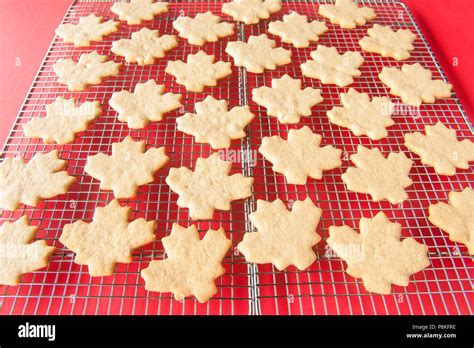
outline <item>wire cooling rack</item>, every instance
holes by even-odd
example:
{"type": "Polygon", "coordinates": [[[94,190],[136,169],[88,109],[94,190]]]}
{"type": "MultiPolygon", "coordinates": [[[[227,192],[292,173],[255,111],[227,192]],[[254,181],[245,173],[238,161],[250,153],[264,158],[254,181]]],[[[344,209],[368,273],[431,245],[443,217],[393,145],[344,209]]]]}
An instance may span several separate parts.
{"type": "MultiPolygon", "coordinates": [[[[62,158],[68,161],[67,171],[78,179],[66,194],[45,201],[36,208],[24,207],[15,212],[2,211],[0,221],[12,221],[25,214],[41,229],[38,236],[57,248],[47,268],[24,276],[18,287],[0,286],[0,314],[472,314],[474,265],[464,246],[450,242],[446,235],[427,221],[427,209],[430,203],[447,200],[448,191],[461,189],[473,183],[473,171],[460,171],[453,177],[438,176],[431,168],[423,166],[415,155],[403,147],[403,133],[423,130],[425,124],[432,124],[439,120],[458,131],[459,137],[474,139],[472,127],[455,96],[413,110],[399,105],[387,138],[376,142],[363,137],[355,137],[347,130],[331,124],[325,114],[328,109],[340,104],[338,95],[348,89],[330,85],[321,85],[319,81],[303,77],[299,66],[317,45],[298,50],[270,35],[279,45],[292,50],[292,64],[256,75],[234,66],[232,76],[220,80],[216,88],[208,88],[202,93],[189,93],[164,71],[167,60],[185,60],[187,55],[201,49],[221,60],[233,61],[224,51],[227,43],[265,32],[270,20],[275,20],[292,11],[307,15],[309,19],[324,20],[317,14],[318,2],[285,2],[280,12],[254,26],[238,24],[235,35],[198,48],[179,38],[179,46],[153,65],[142,67],[126,63],[119,75],[81,92],[72,93],[58,83],[51,66],[59,59],[72,57],[76,61],[81,54],[96,50],[123,64],[123,58],[109,52],[112,41],[127,37],[144,26],[173,34],[172,21],[180,15],[193,16],[197,13],[208,11],[221,15],[221,1],[188,2],[170,2],[169,12],[141,25],[121,25],[119,31],[86,48],[76,48],[55,37],[47,53],[4,147],[1,158],[20,154],[29,160],[34,154],[58,148],[62,158]],[[273,200],[278,197],[290,205],[309,196],[324,210],[318,229],[324,240],[317,245],[318,260],[306,271],[297,271],[293,266],[281,273],[269,265],[248,265],[237,251],[230,252],[224,260],[226,274],[217,281],[219,291],[207,304],[199,304],[193,297],[177,302],[168,294],[148,293],[139,272],[152,260],[165,257],[161,239],[170,232],[172,223],[190,224],[187,209],[177,209],[177,197],[164,182],[170,167],[193,166],[197,158],[212,153],[208,145],[194,143],[193,138],[176,130],[175,118],[185,112],[193,112],[194,104],[209,95],[229,101],[230,106],[249,104],[256,117],[248,128],[248,137],[235,143],[221,155],[233,160],[233,170],[255,178],[252,198],[232,203],[231,212],[216,212],[213,220],[196,222],[200,231],[223,226],[235,247],[245,233],[254,230],[247,216],[255,210],[257,199],[273,200]],[[99,190],[99,183],[83,172],[87,156],[99,152],[111,152],[111,144],[130,134],[136,139],[144,139],[149,146],[166,146],[171,161],[167,169],[160,171],[153,183],[140,187],[137,198],[121,201],[133,209],[132,219],[140,217],[157,221],[156,241],[135,252],[132,264],[119,266],[113,276],[90,278],[87,268],[73,263],[74,254],[57,242],[63,226],[79,219],[90,221],[96,207],[106,205],[113,197],[111,193],[99,190]],[[358,229],[359,218],[373,216],[381,210],[403,226],[402,237],[411,236],[429,247],[431,266],[413,276],[408,287],[393,286],[392,295],[377,295],[367,292],[360,282],[344,273],[345,264],[326,247],[329,226],[345,224],[358,229]],[[263,136],[278,135],[286,138],[288,130],[307,125],[323,137],[323,144],[332,144],[344,150],[343,167],[324,173],[322,180],[309,180],[306,186],[287,185],[282,175],[274,173],[269,164],[256,152],[263,136]],[[386,156],[391,151],[404,151],[415,163],[410,174],[414,184],[408,188],[409,199],[400,205],[371,202],[368,196],[347,191],[340,177],[350,164],[349,155],[355,152],[358,144],[379,147],[386,156]],[[61,146],[47,145],[38,140],[25,138],[21,126],[33,117],[44,116],[44,107],[58,96],[73,97],[80,102],[98,100],[102,103],[103,114],[71,144],[61,146]],[[116,114],[107,103],[113,92],[133,88],[135,84],[152,78],[172,92],[182,94],[183,107],[141,130],[131,130],[117,119],[116,114]],[[322,89],[324,102],[314,107],[312,116],[303,118],[299,125],[282,125],[250,100],[251,90],[285,74],[304,80],[303,85],[322,89]]],[[[410,30],[418,35],[411,58],[403,63],[419,62],[432,71],[435,78],[446,79],[405,4],[392,1],[367,1],[377,12],[377,23],[410,30]]],[[[376,76],[383,66],[402,66],[401,62],[362,52],[365,59],[360,76],[351,87],[374,96],[389,94],[376,76]]],[[[321,37],[319,44],[336,47],[340,52],[351,50],[360,51],[357,41],[366,34],[369,24],[353,30],[344,30],[327,22],[329,31],[321,37]]],[[[93,13],[109,18],[117,18],[110,10],[111,2],[77,0],[68,10],[63,22],[76,23],[80,17],[93,13]]]]}

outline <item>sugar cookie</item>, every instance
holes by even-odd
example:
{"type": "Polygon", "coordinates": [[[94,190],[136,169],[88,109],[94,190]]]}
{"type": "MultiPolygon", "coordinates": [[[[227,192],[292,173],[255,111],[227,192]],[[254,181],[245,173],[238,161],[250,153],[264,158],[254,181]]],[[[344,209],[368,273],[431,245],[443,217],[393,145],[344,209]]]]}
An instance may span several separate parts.
{"type": "Polygon", "coordinates": [[[208,42],[215,42],[220,38],[232,35],[234,32],[234,23],[221,22],[221,18],[209,11],[205,13],[199,13],[193,18],[181,16],[176,19],[173,23],[173,28],[179,32],[179,36],[188,40],[189,44],[201,46],[208,42]]]}
{"type": "Polygon", "coordinates": [[[151,242],[155,239],[155,221],[147,221],[142,218],[137,219],[130,222],[129,220],[131,211],[130,207],[122,207],[117,200],[112,200],[106,207],[97,207],[94,213],[93,221],[89,223],[79,220],[71,224],[66,224],[60,237],[59,241],[69,249],[76,253],[74,262],[80,265],[87,265],[91,276],[108,276],[113,274],[117,263],[132,263],[132,251],[151,242]]]}
{"type": "Polygon", "coordinates": [[[456,168],[465,169],[469,169],[469,162],[474,161],[474,143],[467,139],[461,141],[457,141],[456,130],[447,128],[443,123],[439,122],[432,126],[426,125],[425,130],[426,136],[419,132],[409,133],[405,133],[405,146],[419,156],[423,164],[433,167],[438,174],[451,176],[456,174],[456,168]]]}
{"type": "Polygon", "coordinates": [[[372,8],[364,6],[360,7],[352,0],[336,0],[335,4],[325,4],[319,6],[319,14],[329,19],[331,23],[337,24],[342,28],[352,29],[359,25],[364,25],[368,21],[370,21],[376,18],[376,13],[372,8]]]}
{"type": "Polygon", "coordinates": [[[303,75],[309,77],[321,80],[322,84],[335,84],[342,87],[352,84],[354,82],[353,78],[361,75],[359,68],[365,60],[358,52],[345,52],[344,54],[340,55],[335,47],[327,47],[322,45],[318,45],[316,51],[311,52],[311,56],[314,60],[309,60],[300,65],[303,75]]]}
{"type": "Polygon", "coordinates": [[[91,41],[101,41],[103,37],[117,31],[119,23],[109,19],[107,22],[103,22],[103,17],[91,14],[88,16],[80,18],[78,24],[67,23],[59,25],[55,32],[61,38],[67,43],[73,43],[75,47],[81,47],[90,46],[91,41]]]}
{"type": "Polygon", "coordinates": [[[121,64],[111,61],[107,61],[108,57],[100,54],[96,51],[93,51],[89,53],[81,55],[77,63],[71,59],[59,59],[53,66],[53,70],[58,76],[58,82],[67,85],[70,91],[81,91],[85,89],[90,85],[96,85],[101,83],[103,78],[109,76],[118,75],[121,64]]]}
{"type": "Polygon", "coordinates": [[[266,108],[268,115],[276,117],[283,124],[292,124],[300,122],[300,116],[311,116],[311,107],[323,101],[321,94],[319,89],[314,89],[310,87],[303,89],[301,87],[301,80],[294,79],[285,74],[281,78],[272,80],[271,87],[264,86],[252,89],[252,100],[258,104],[266,108]]]}
{"type": "Polygon", "coordinates": [[[404,189],[413,183],[408,175],[411,169],[413,162],[402,152],[397,153],[391,152],[386,159],[377,148],[369,149],[359,144],[357,150],[357,154],[351,154],[350,159],[357,167],[349,167],[345,173],[341,176],[342,180],[346,185],[348,190],[371,195],[373,201],[377,202],[386,199],[392,204],[399,204],[407,199],[408,195],[404,189]]]}
{"type": "Polygon", "coordinates": [[[154,64],[157,58],[162,58],[165,56],[166,52],[178,46],[178,41],[174,35],[159,35],[158,30],[151,30],[147,28],[144,28],[139,31],[131,34],[131,39],[122,39],[112,42],[111,50],[114,54],[125,57],[126,62],[132,63],[136,63],[139,65],[145,65],[154,64]]]}
{"type": "Polygon", "coordinates": [[[208,55],[203,51],[198,51],[197,53],[188,55],[187,62],[179,61],[169,61],[165,70],[165,72],[176,77],[176,83],[186,86],[185,87],[188,91],[197,92],[202,92],[205,86],[216,86],[218,80],[227,76],[232,73],[230,62],[225,62],[219,61],[214,63],[215,58],[214,55],[208,55]]]}
{"type": "Polygon", "coordinates": [[[274,70],[279,66],[289,64],[291,61],[291,51],[280,47],[276,48],[275,41],[268,38],[266,34],[262,34],[258,36],[250,36],[247,43],[239,41],[229,42],[226,47],[225,52],[229,54],[234,60],[234,65],[245,67],[249,72],[256,73],[263,73],[264,69],[274,70]]]}
{"type": "Polygon", "coordinates": [[[450,240],[460,243],[465,244],[470,254],[474,256],[474,190],[467,186],[463,191],[459,192],[453,191],[449,192],[449,204],[442,202],[429,205],[429,221],[444,231],[448,233],[450,240]]]}
{"type": "Polygon", "coordinates": [[[95,155],[88,156],[86,165],[84,169],[87,174],[100,181],[100,189],[105,190],[113,190],[115,198],[131,198],[136,196],[139,185],[140,186],[154,181],[154,174],[168,163],[169,158],[165,153],[165,148],[150,148],[145,153],[145,141],[135,141],[128,135],[123,141],[112,144],[112,155],[107,155],[103,153],[99,153],[95,155]]]}
{"type": "Polygon", "coordinates": [[[152,261],[149,266],[140,272],[145,282],[145,288],[149,291],[172,292],[176,300],[181,300],[190,295],[194,295],[200,303],[207,302],[217,291],[215,280],[224,274],[225,270],[221,263],[231,246],[231,241],[226,238],[225,231],[221,228],[217,230],[209,230],[201,241],[195,225],[186,228],[174,223],[171,234],[163,238],[162,242],[168,257],[163,260],[152,261]]]}
{"type": "Polygon", "coordinates": [[[152,20],[156,15],[168,12],[168,2],[153,2],[156,0],[130,0],[130,2],[115,2],[111,7],[111,11],[119,16],[119,19],[127,21],[127,24],[131,25],[136,24],[141,24],[145,20],[152,20]]]}
{"type": "Polygon", "coordinates": [[[374,218],[362,218],[359,225],[360,234],[348,226],[330,226],[328,244],[347,264],[346,272],[352,277],[361,278],[367,291],[382,294],[391,294],[391,283],[400,286],[407,286],[411,275],[422,270],[430,265],[428,257],[428,248],[410,237],[400,241],[401,231],[401,224],[390,222],[383,212],[379,212],[374,218]]]}
{"type": "Polygon", "coordinates": [[[245,261],[260,264],[271,263],[280,271],[285,269],[292,264],[300,270],[304,270],[313,264],[316,259],[316,255],[313,248],[321,239],[316,230],[323,210],[314,205],[309,197],[302,201],[294,201],[291,212],[280,199],[270,202],[257,200],[257,210],[250,215],[250,220],[258,232],[245,233],[243,241],[238,244],[237,248],[245,257],[245,261]]]}
{"type": "Polygon", "coordinates": [[[228,111],[227,101],[223,100],[218,100],[209,95],[204,101],[195,104],[196,114],[188,113],[176,119],[177,129],[183,132],[195,136],[196,143],[209,143],[213,149],[220,149],[229,147],[231,144],[231,140],[243,138],[246,135],[244,129],[252,120],[255,116],[250,111],[248,106],[235,107],[228,111]]]}
{"type": "Polygon", "coordinates": [[[276,21],[269,24],[268,32],[274,35],[281,37],[283,42],[292,44],[294,47],[301,48],[308,47],[312,41],[318,41],[320,36],[328,30],[328,29],[324,22],[316,21],[307,22],[307,16],[298,14],[297,12],[292,12],[291,14],[283,16],[283,21],[276,21]]]}
{"type": "Polygon", "coordinates": [[[342,150],[333,147],[329,145],[320,148],[321,139],[321,135],[314,134],[309,127],[305,126],[297,130],[292,128],[288,134],[288,140],[284,140],[277,136],[265,137],[262,140],[262,144],[258,150],[267,160],[273,164],[273,171],[284,174],[289,184],[303,185],[306,184],[307,178],[321,179],[323,171],[333,169],[341,165],[341,156],[342,150]]]}
{"type": "Polygon", "coordinates": [[[73,142],[77,133],[84,131],[87,129],[89,123],[99,116],[101,112],[100,104],[98,101],[92,102],[85,102],[76,107],[74,98],[70,99],[65,99],[61,97],[57,97],[53,103],[46,105],[46,117],[37,117],[33,118],[27,123],[22,125],[24,130],[25,136],[31,138],[42,138],[44,143],[50,143],[65,144],[73,142]]]}
{"type": "Polygon", "coordinates": [[[277,0],[234,0],[234,1],[222,4],[222,13],[232,16],[234,20],[242,22],[246,24],[254,24],[258,23],[262,19],[268,19],[271,14],[278,12],[281,8],[281,1],[277,0]]]}
{"type": "Polygon", "coordinates": [[[452,85],[440,80],[432,80],[432,74],[430,70],[422,67],[418,62],[414,64],[404,64],[400,70],[394,67],[384,67],[379,74],[379,79],[389,88],[391,94],[400,97],[403,103],[413,106],[419,106],[423,103],[434,103],[437,98],[447,98],[451,96],[452,85]]]}
{"type": "Polygon", "coordinates": [[[189,208],[189,216],[194,220],[212,219],[215,209],[224,210],[231,210],[230,201],[241,199],[251,196],[251,187],[253,183],[253,178],[247,178],[240,174],[228,175],[233,163],[221,160],[218,153],[215,153],[209,157],[197,159],[195,170],[194,172],[185,167],[175,168],[171,168],[166,181],[170,188],[180,196],[177,202],[179,207],[184,207],[189,208]]]}
{"type": "Polygon", "coordinates": [[[54,150],[48,153],[38,153],[26,164],[23,157],[19,156],[14,158],[8,156],[0,165],[0,209],[15,210],[22,204],[36,207],[43,199],[47,199],[67,192],[70,186],[74,183],[76,179],[68,174],[64,169],[66,165],[66,160],[61,160],[58,156],[58,150],[54,150]]]}
{"type": "Polygon", "coordinates": [[[38,227],[30,225],[27,216],[24,215],[14,222],[5,222],[0,227],[0,285],[7,285],[14,286],[19,284],[23,274],[35,271],[47,266],[50,258],[55,249],[54,247],[48,246],[45,240],[39,240],[33,241],[34,237],[38,230],[38,227]]]}
{"type": "Polygon", "coordinates": [[[402,29],[395,31],[394,32],[390,26],[382,26],[378,24],[374,24],[374,26],[367,31],[368,35],[359,40],[359,44],[364,51],[381,54],[384,57],[390,57],[396,60],[407,60],[410,56],[410,51],[414,50],[414,46],[412,44],[416,37],[410,30],[402,29]]]}
{"type": "Polygon", "coordinates": [[[164,93],[165,86],[156,84],[155,80],[150,80],[145,83],[137,83],[133,93],[125,90],[113,93],[111,98],[108,103],[114,110],[118,112],[118,120],[122,122],[127,122],[128,127],[132,129],[139,129],[143,128],[150,122],[161,121],[164,114],[180,107],[181,94],[164,93]]]}
{"type": "Polygon", "coordinates": [[[333,107],[331,110],[327,111],[327,115],[331,122],[339,126],[348,128],[357,136],[365,135],[374,140],[378,140],[388,135],[386,128],[391,126],[395,123],[391,117],[394,111],[394,106],[388,97],[374,97],[371,102],[367,93],[360,93],[351,87],[347,93],[341,93],[340,96],[343,106],[341,107],[333,107]]]}

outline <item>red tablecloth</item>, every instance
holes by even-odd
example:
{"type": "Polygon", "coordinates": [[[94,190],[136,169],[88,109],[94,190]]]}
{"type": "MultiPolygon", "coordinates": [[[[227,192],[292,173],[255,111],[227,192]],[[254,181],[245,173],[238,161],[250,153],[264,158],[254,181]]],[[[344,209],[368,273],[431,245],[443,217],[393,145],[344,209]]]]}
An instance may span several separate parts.
{"type": "MultiPolygon", "coordinates": [[[[54,35],[54,30],[61,21],[66,10],[72,1],[68,0],[0,0],[0,46],[2,50],[0,57],[0,98],[1,112],[0,143],[3,144],[5,140],[45,53],[54,35]]],[[[404,0],[414,15],[443,69],[447,75],[471,120],[474,121],[473,105],[474,83],[474,61],[471,56],[473,52],[472,20],[474,12],[471,0],[404,0]]]]}

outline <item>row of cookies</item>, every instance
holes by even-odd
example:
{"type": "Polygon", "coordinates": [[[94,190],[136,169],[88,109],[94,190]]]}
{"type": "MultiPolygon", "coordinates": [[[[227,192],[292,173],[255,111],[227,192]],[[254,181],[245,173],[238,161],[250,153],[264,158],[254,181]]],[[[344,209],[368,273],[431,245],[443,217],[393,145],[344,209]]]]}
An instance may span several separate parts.
{"type": "MultiPolygon", "coordinates": [[[[357,234],[348,227],[331,227],[328,243],[350,266],[366,268],[369,273],[365,276],[364,269],[347,272],[363,279],[367,290],[382,293],[390,292],[390,284],[407,285],[409,275],[428,266],[426,248],[410,238],[399,243],[400,225],[390,223],[382,212],[374,218],[361,220],[361,231],[377,232],[375,236],[357,234]],[[368,256],[361,260],[354,257],[353,252],[360,256],[361,248],[365,248],[391,251],[368,256]],[[382,262],[390,265],[374,273],[373,268],[382,262]],[[387,238],[381,238],[382,234],[387,234],[387,238]],[[351,249],[359,244],[356,251],[351,249]],[[406,258],[398,257],[406,253],[406,258]],[[351,234],[353,239],[346,240],[351,234]],[[344,249],[349,248],[346,255],[344,249]]],[[[280,270],[292,264],[301,269],[309,267],[317,258],[311,247],[320,241],[316,228],[321,212],[308,198],[305,202],[295,202],[291,213],[280,200],[273,202],[257,201],[257,210],[250,217],[258,232],[245,235],[243,240],[237,247],[244,255],[247,262],[272,263],[280,270]]],[[[116,262],[131,262],[131,251],[154,240],[153,222],[131,222],[130,225],[143,227],[129,227],[128,216],[130,209],[120,207],[116,200],[104,208],[97,208],[92,224],[81,221],[65,225],[60,242],[76,253],[76,263],[89,266],[91,276],[101,276],[113,274],[116,262]],[[133,238],[117,238],[122,227],[128,233],[133,230],[133,238]]],[[[229,201],[251,195],[250,187],[253,180],[238,174],[227,176],[232,163],[221,161],[217,153],[207,159],[199,158],[194,172],[186,168],[172,169],[166,181],[180,196],[179,205],[189,207],[191,218],[211,218],[215,209],[230,209],[229,201]]],[[[122,143],[114,144],[113,156],[97,155],[97,161],[92,161],[89,170],[102,177],[114,190],[115,195],[130,194],[126,181],[137,184],[137,178],[149,176],[146,170],[153,158],[153,153],[160,154],[160,167],[167,159],[162,150],[150,149],[143,155],[144,143],[127,138],[122,143]],[[124,154],[133,153],[133,163],[129,162],[124,154]],[[120,178],[115,175],[119,169],[127,174],[120,178]]],[[[170,255],[171,261],[154,261],[143,272],[148,290],[171,291],[178,298],[186,294],[195,294],[200,301],[204,301],[215,292],[214,282],[210,282],[203,293],[203,287],[194,288],[187,282],[174,282],[188,274],[184,270],[183,258],[170,255]],[[188,292],[182,292],[187,285],[188,292]]],[[[448,231],[453,231],[453,239],[469,235],[470,208],[474,194],[472,190],[467,189],[460,193],[450,194],[451,204],[439,203],[430,207],[430,220],[445,226],[448,231]]],[[[23,258],[21,262],[10,262],[3,274],[5,281],[18,282],[21,273],[42,266],[52,249],[40,241],[25,245],[26,253],[35,251],[35,257],[28,264],[23,258]]],[[[217,267],[215,258],[212,262],[216,268],[209,268],[203,255],[209,255],[209,240],[200,242],[196,237],[195,227],[184,229],[176,225],[172,230],[186,231],[177,233],[179,242],[187,245],[187,238],[195,240],[194,249],[182,251],[189,257],[195,256],[199,262],[203,276],[208,276],[212,269],[216,277],[222,273],[222,266],[217,267]]],[[[29,189],[43,189],[52,186],[41,167],[49,166],[53,170],[59,170],[62,164],[51,156],[38,154],[33,159],[28,172],[17,170],[14,174],[29,177],[29,189]],[[38,170],[44,187],[35,184],[38,170]]],[[[21,249],[25,240],[14,237],[28,232],[31,241],[34,229],[22,218],[13,224],[5,223],[0,234],[9,244],[18,246],[15,250],[21,249]],[[21,228],[24,232],[14,232],[21,228]]],[[[383,170],[387,163],[368,161],[374,167],[369,170],[371,177],[377,184],[384,180],[390,184],[386,174],[397,170],[397,166],[388,165],[388,171],[383,170]]],[[[214,237],[223,242],[224,232],[211,231],[210,235],[221,235],[214,237]]],[[[56,172],[63,180],[71,180],[65,172],[56,172]]],[[[288,137],[310,143],[304,136],[294,136],[288,137]]],[[[303,164],[307,163],[297,152],[293,157],[298,158],[303,164]]],[[[308,135],[317,138],[308,128],[302,128],[308,135]]],[[[29,196],[34,192],[22,191],[29,196]]],[[[18,180],[11,187],[18,187],[18,180]]]]}
{"type": "MultiPolygon", "coordinates": [[[[314,232],[314,229],[313,230],[314,232]]],[[[249,258],[250,258],[250,257],[249,256],[249,258]]]]}

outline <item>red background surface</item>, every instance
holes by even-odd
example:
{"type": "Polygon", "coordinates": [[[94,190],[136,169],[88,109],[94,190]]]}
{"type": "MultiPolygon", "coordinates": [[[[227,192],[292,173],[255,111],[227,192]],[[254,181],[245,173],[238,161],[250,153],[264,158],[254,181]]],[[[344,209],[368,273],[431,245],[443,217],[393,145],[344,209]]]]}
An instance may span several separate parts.
{"type": "MultiPolygon", "coordinates": [[[[67,8],[73,0],[0,0],[0,46],[2,50],[0,57],[0,144],[4,143],[15,118],[43,58],[54,35],[54,30],[61,21],[67,8]]],[[[474,13],[472,0],[405,0],[434,52],[449,80],[454,86],[455,91],[471,121],[474,120],[473,106],[474,82],[474,60],[472,56],[474,49],[474,42],[472,33],[473,25],[472,20],[474,13]]]]}

